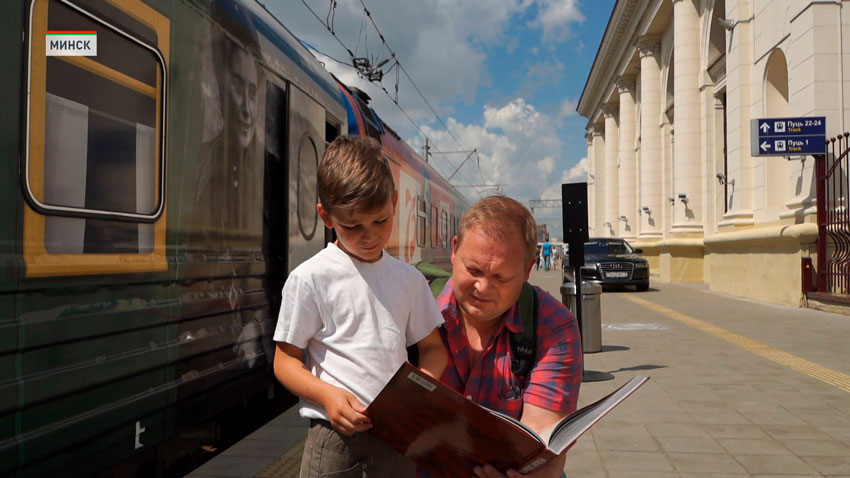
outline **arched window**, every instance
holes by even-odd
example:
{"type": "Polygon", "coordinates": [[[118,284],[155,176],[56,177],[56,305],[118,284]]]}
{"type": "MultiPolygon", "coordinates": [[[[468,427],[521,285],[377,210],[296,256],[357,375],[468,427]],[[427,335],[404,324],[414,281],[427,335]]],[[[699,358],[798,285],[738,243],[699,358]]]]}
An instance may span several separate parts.
{"type": "MultiPolygon", "coordinates": [[[[770,54],[765,68],[764,83],[764,93],[763,100],[765,117],[786,117],[790,115],[789,98],[788,71],[786,57],[781,49],[776,49],[770,54]]],[[[778,208],[783,207],[788,199],[789,183],[789,171],[787,161],[780,157],[764,157],[765,183],[765,208],[778,208]]]]}

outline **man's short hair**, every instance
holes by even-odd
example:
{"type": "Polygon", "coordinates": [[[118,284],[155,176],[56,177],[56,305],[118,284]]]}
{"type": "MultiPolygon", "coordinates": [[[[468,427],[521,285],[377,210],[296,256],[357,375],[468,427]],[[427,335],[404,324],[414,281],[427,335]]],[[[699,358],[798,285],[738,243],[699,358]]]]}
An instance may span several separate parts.
{"type": "Polygon", "coordinates": [[[339,208],[347,209],[355,208],[359,211],[368,212],[374,211],[385,205],[395,191],[394,181],[388,161],[383,157],[380,144],[370,137],[340,136],[328,146],[319,165],[318,178],[319,200],[325,210],[330,213],[339,208]]]}
{"type": "Polygon", "coordinates": [[[465,233],[473,229],[478,229],[486,234],[499,240],[505,241],[519,234],[519,239],[525,244],[525,258],[528,263],[537,256],[537,227],[536,222],[530,211],[517,201],[505,196],[489,196],[478,201],[466,211],[461,217],[458,234],[458,245],[462,242],[465,233]]]}

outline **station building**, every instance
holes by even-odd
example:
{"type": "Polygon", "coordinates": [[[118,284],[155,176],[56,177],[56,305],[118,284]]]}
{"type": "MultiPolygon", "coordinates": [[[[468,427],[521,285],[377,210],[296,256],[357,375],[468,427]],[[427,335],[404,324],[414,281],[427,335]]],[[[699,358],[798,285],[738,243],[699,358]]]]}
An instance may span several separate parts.
{"type": "Polygon", "coordinates": [[[850,2],[836,0],[617,0],[578,105],[578,112],[587,119],[588,197],[590,235],[623,237],[645,251],[654,280],[662,282],[706,282],[716,291],[797,307],[807,303],[802,287],[805,260],[815,257],[817,243],[815,162],[812,156],[762,157],[752,156],[750,122],[752,118],[825,116],[827,137],[847,131],[850,70],[850,2]]]}

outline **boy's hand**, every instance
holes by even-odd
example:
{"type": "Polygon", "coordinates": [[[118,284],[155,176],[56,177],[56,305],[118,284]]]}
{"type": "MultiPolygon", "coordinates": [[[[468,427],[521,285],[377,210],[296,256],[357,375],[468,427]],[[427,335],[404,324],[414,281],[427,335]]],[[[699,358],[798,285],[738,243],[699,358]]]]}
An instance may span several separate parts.
{"type": "Polygon", "coordinates": [[[328,413],[331,424],[338,432],[348,435],[369,429],[372,425],[369,419],[363,413],[366,408],[354,395],[349,392],[320,380],[305,367],[303,361],[304,350],[287,343],[278,342],[274,358],[274,372],[280,382],[296,395],[321,405],[328,413]]]}
{"type": "Polygon", "coordinates": [[[334,387],[334,389],[327,392],[322,404],[328,414],[331,425],[339,432],[345,435],[351,435],[357,432],[365,431],[372,427],[372,424],[368,417],[363,414],[366,408],[353,394],[345,390],[334,387]]]}

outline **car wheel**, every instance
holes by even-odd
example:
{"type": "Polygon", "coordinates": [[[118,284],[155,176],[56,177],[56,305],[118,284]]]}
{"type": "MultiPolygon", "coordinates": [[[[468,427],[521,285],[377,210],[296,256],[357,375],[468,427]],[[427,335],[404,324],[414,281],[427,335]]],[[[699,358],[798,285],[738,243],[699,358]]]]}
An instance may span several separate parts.
{"type": "Polygon", "coordinates": [[[644,292],[648,290],[649,288],[649,283],[647,282],[645,283],[643,283],[636,285],[636,290],[640,292],[644,292]]]}

